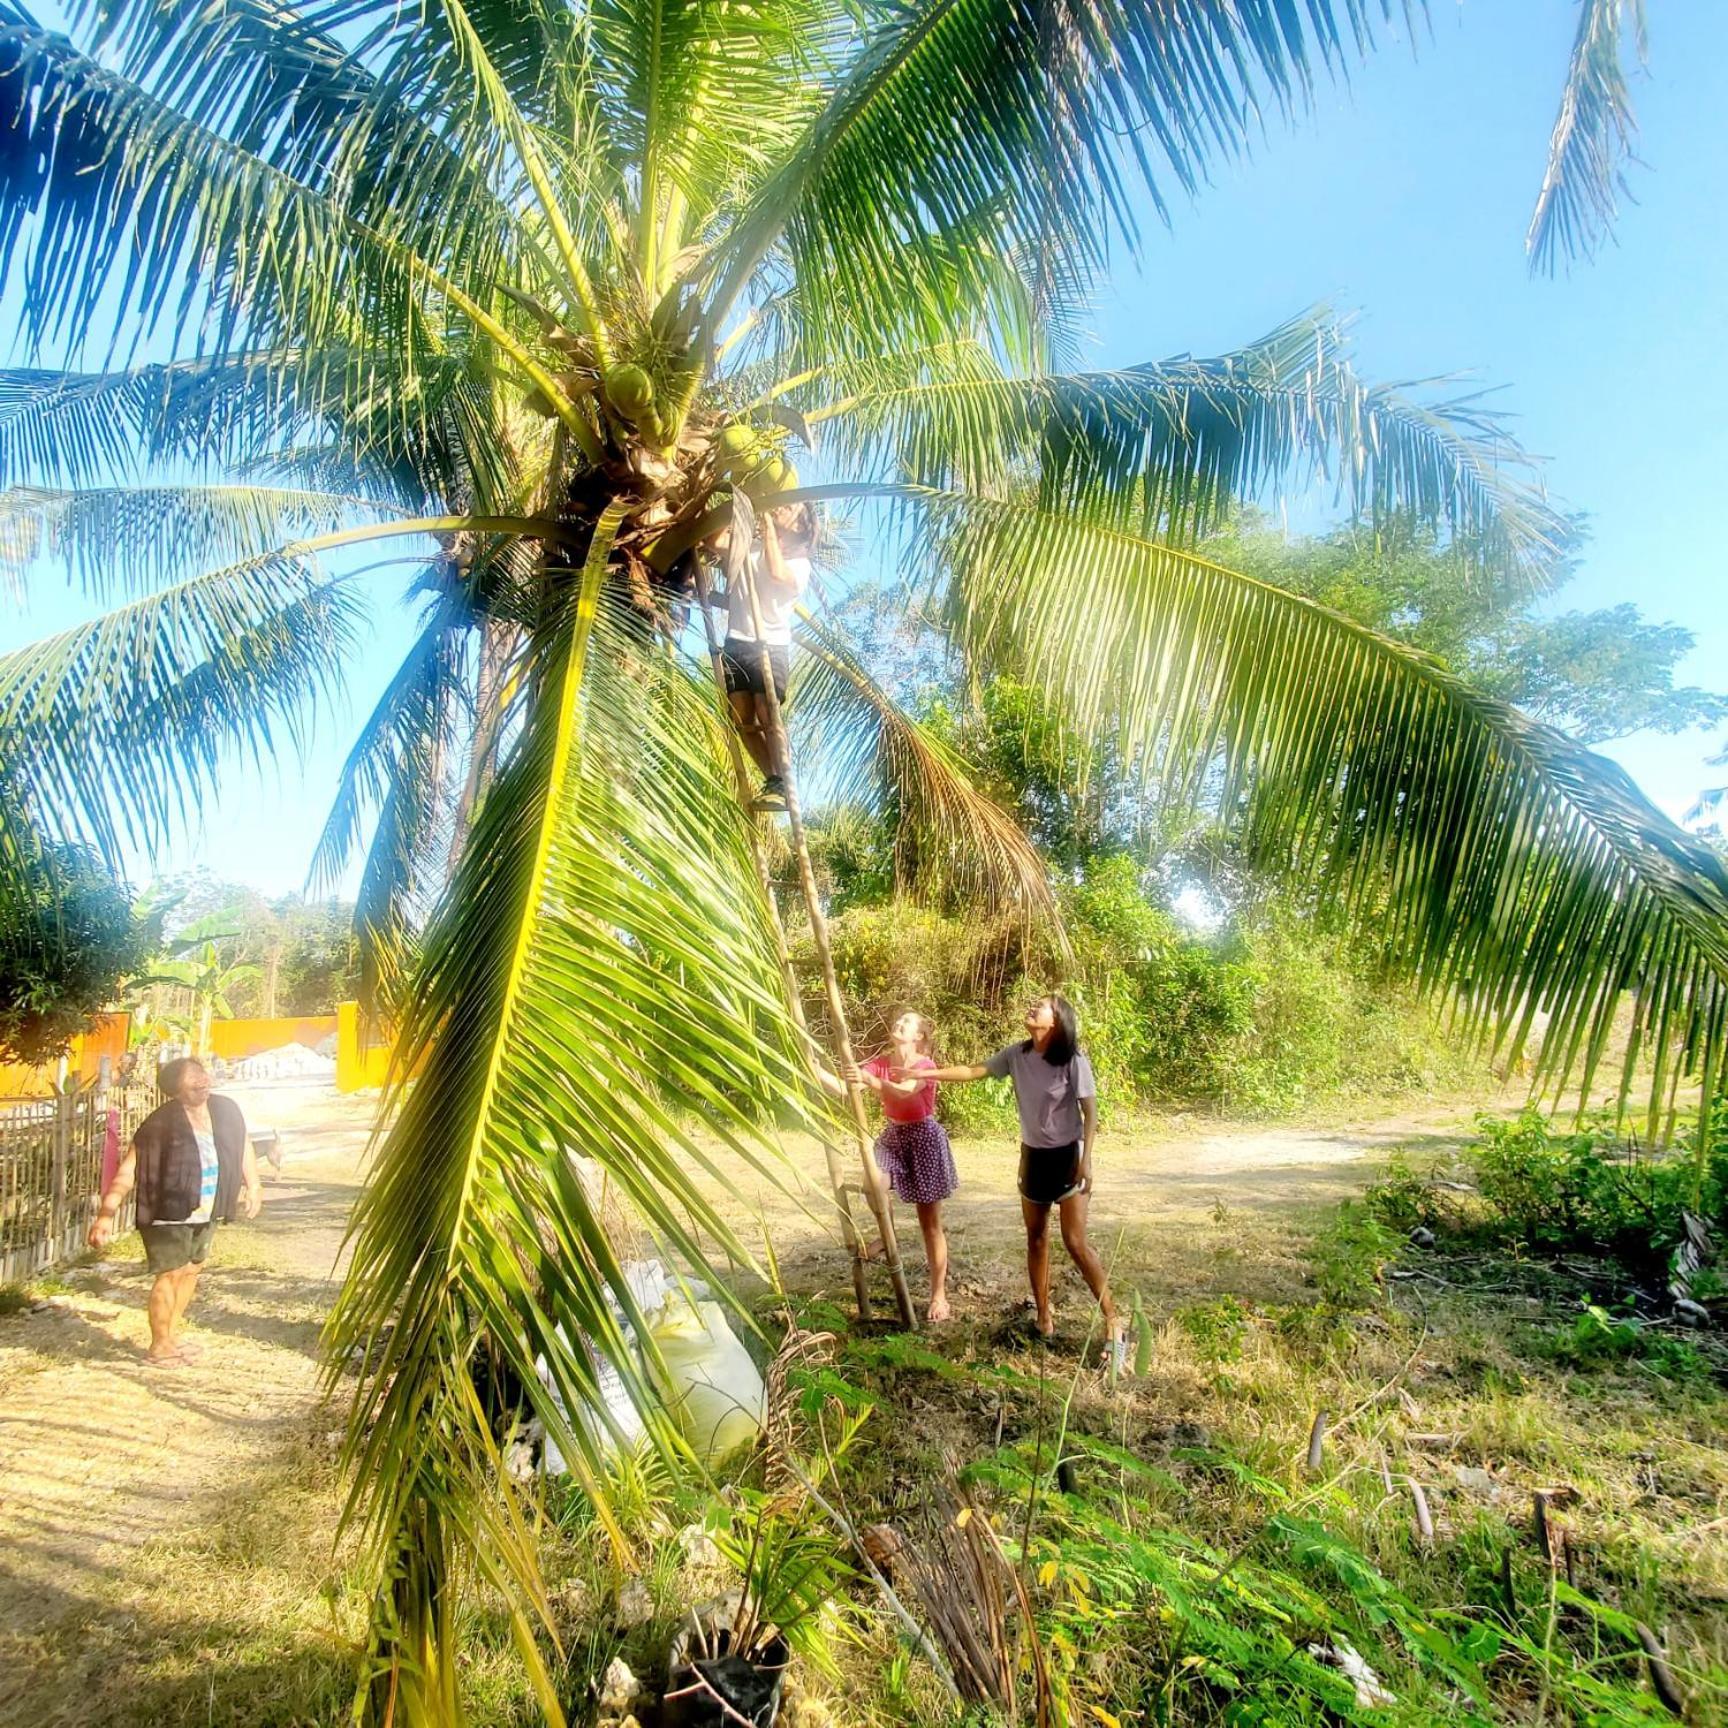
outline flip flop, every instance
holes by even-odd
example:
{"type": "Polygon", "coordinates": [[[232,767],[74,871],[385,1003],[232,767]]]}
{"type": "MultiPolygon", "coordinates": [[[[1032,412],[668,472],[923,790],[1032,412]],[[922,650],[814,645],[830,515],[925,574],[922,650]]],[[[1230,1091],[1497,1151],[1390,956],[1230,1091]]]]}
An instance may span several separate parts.
{"type": "Polygon", "coordinates": [[[196,1343],[188,1341],[182,1341],[176,1348],[176,1354],[184,1361],[190,1362],[199,1359],[203,1352],[202,1346],[196,1343]]]}
{"type": "Polygon", "coordinates": [[[146,1351],[143,1358],[144,1364],[148,1367],[158,1369],[176,1368],[186,1366],[186,1359],[177,1352],[164,1355],[156,1355],[146,1351]]]}

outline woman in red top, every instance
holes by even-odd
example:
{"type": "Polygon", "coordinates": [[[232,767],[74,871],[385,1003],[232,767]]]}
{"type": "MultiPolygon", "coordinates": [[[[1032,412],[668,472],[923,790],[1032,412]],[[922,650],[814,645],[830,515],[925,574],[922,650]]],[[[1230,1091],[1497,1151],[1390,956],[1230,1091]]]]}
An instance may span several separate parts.
{"type": "MultiPolygon", "coordinates": [[[[928,1319],[935,1324],[951,1317],[946,1288],[948,1254],[940,1204],[958,1188],[957,1172],[947,1134],[935,1117],[935,1083],[915,1078],[893,1079],[892,1070],[898,1067],[915,1075],[922,1069],[934,1069],[934,1026],[928,1018],[907,1011],[892,1024],[890,1049],[860,1065],[855,1078],[879,1094],[887,1121],[875,1144],[875,1157],[894,1194],[916,1208],[931,1278],[928,1319]]],[[[837,1080],[825,1075],[834,1090],[840,1090],[837,1080]]]]}

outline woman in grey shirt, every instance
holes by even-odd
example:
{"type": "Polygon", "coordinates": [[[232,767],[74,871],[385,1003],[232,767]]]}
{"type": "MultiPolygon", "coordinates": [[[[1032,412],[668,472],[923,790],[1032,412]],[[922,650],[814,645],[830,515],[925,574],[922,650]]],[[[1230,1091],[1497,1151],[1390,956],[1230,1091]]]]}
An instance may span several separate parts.
{"type": "Polygon", "coordinates": [[[1059,1210],[1063,1244],[1098,1300],[1107,1331],[1108,1353],[1121,1367],[1127,1349],[1102,1262],[1087,1238],[1087,1217],[1092,1186],[1092,1155],[1096,1129],[1095,1086],[1090,1062],[1078,1044],[1078,1022],[1074,1008],[1059,994],[1036,998],[1026,1014],[1027,1039],[999,1050],[982,1064],[919,1070],[918,1079],[950,1083],[1009,1077],[1013,1084],[1020,1123],[1021,1153],[1019,1185],[1027,1234],[1028,1271],[1040,1335],[1048,1339],[1054,1332],[1048,1250],[1051,1208],[1059,1210]]]}

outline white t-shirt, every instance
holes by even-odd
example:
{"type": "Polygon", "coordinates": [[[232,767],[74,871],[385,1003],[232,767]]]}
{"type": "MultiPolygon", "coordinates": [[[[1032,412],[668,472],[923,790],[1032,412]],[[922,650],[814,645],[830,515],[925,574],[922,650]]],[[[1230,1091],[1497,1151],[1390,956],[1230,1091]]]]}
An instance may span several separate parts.
{"type": "MultiPolygon", "coordinates": [[[[805,556],[783,555],[780,560],[786,582],[777,582],[770,576],[766,560],[758,546],[750,552],[750,569],[755,582],[757,606],[762,622],[762,640],[771,646],[789,646],[794,608],[810,583],[811,561],[805,556]]],[[[756,641],[749,602],[743,581],[730,584],[727,597],[728,637],[742,641],[756,641]]]]}

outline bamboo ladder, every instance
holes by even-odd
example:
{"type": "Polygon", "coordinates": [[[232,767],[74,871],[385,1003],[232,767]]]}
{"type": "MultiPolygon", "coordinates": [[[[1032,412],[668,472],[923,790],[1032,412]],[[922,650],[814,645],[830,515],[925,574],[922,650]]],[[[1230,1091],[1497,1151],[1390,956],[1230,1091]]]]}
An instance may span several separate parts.
{"type": "MultiPolygon", "coordinates": [[[[842,1235],[851,1259],[853,1283],[860,1318],[870,1318],[871,1304],[864,1244],[849,1202],[855,1192],[865,1200],[878,1227],[900,1321],[910,1329],[919,1325],[899,1253],[887,1189],[875,1160],[861,1084],[848,1078],[844,1082],[860,1160],[862,1182],[846,1183],[838,1149],[825,1136],[824,1151],[842,1235]]],[[[782,779],[799,881],[823,978],[841,1076],[848,1076],[856,1062],[833,961],[831,945],[811,863],[781,704],[764,648],[764,693],[772,755],[782,779]]],[[[763,850],[759,827],[751,822],[751,854],[768,909],[786,996],[797,1024],[813,1047],[776,899],[775,885],[763,850]]],[[[706,574],[699,553],[695,559],[697,592],[714,678],[724,701],[725,683],[722,647],[715,629],[706,574]]],[[[753,802],[749,767],[734,725],[727,724],[728,747],[740,802],[748,812],[753,802]]],[[[729,580],[742,582],[757,643],[762,639],[761,615],[749,556],[732,559],[729,580]]],[[[777,535],[772,521],[764,516],[758,526],[769,569],[778,576],[781,567],[777,535]]]]}

